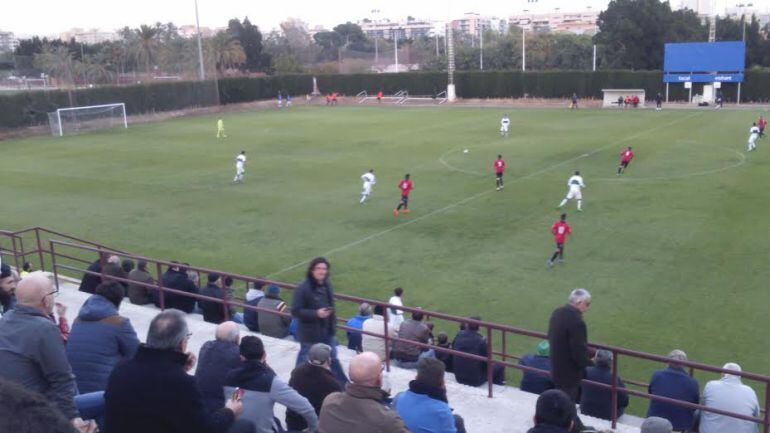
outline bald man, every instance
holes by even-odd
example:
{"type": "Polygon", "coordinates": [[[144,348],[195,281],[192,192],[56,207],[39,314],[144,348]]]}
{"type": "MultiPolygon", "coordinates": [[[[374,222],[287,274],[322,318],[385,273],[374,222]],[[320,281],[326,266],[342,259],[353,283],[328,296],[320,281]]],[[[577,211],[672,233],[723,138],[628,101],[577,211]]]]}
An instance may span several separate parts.
{"type": "Polygon", "coordinates": [[[383,379],[382,374],[382,363],[377,354],[370,352],[364,352],[351,359],[349,367],[349,375],[351,382],[347,384],[345,392],[331,393],[324,401],[320,415],[319,433],[408,433],[403,421],[396,412],[390,409],[385,403],[388,393],[381,389],[383,379]]]}
{"type": "Polygon", "coordinates": [[[223,388],[227,373],[240,366],[241,361],[239,352],[240,334],[240,326],[234,322],[228,321],[217,325],[215,333],[215,340],[205,342],[199,351],[198,366],[195,373],[196,380],[203,396],[204,404],[209,412],[218,410],[223,408],[225,403],[223,388]]]}
{"type": "Polygon", "coordinates": [[[0,319],[0,377],[19,384],[29,390],[42,394],[50,401],[79,429],[85,428],[75,401],[76,389],[74,378],[58,328],[49,318],[53,314],[55,289],[49,275],[40,271],[31,273],[19,282],[16,291],[17,306],[0,319]]]}

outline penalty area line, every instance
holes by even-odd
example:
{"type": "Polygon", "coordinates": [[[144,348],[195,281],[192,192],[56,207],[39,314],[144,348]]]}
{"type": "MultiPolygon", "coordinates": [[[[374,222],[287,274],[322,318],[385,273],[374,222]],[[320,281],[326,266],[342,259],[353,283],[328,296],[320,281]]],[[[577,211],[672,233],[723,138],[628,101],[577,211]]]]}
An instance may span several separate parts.
{"type": "MultiPolygon", "coordinates": [[[[340,252],[385,235],[394,231],[408,226],[436,215],[440,214],[477,199],[495,192],[495,189],[490,188],[481,192],[427,213],[414,219],[400,223],[384,230],[368,235],[359,239],[324,252],[317,256],[328,256],[335,253],[340,252]]],[[[589,157],[610,147],[639,137],[690,119],[702,114],[702,112],[697,112],[690,115],[658,126],[650,129],[644,130],[618,141],[614,141],[591,151],[555,164],[546,167],[521,177],[515,178],[508,183],[520,182],[547,172],[551,170],[578,160],[589,157]]],[[[293,270],[310,262],[316,256],[299,262],[265,276],[265,278],[272,278],[293,270]]]]}

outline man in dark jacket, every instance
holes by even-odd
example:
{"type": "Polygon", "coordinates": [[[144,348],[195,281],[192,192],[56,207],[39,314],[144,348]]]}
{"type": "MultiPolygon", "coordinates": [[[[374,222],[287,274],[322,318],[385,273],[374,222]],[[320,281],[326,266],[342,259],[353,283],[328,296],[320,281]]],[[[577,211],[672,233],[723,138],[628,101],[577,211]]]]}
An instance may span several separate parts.
{"type": "MultiPolygon", "coordinates": [[[[322,343],[317,343],[311,347],[308,353],[308,362],[298,366],[293,370],[288,385],[307,399],[313,407],[317,415],[320,415],[321,408],[324,400],[329,394],[343,391],[342,387],[337,381],[331,371],[331,347],[322,343]]],[[[287,410],[286,415],[287,431],[304,431],[307,427],[307,423],[301,415],[291,410],[287,410]]]]}
{"type": "MultiPolygon", "coordinates": [[[[697,404],[700,398],[699,383],[687,373],[683,367],[677,364],[672,363],[665,369],[656,371],[651,378],[648,389],[650,394],[671,398],[697,404]]],[[[649,417],[659,417],[669,420],[676,431],[688,430],[693,426],[695,410],[677,406],[651,399],[647,415],[649,417]]],[[[674,350],[668,354],[668,358],[678,361],[688,361],[685,352],[678,350],[674,350]]]]}
{"type": "Polygon", "coordinates": [[[332,371],[341,383],[347,382],[347,378],[337,357],[335,330],[336,320],[333,291],[329,278],[330,263],[323,257],[319,257],[312,260],[309,264],[305,280],[295,289],[292,305],[292,316],[298,319],[297,337],[301,345],[296,364],[300,365],[307,360],[307,352],[313,344],[322,343],[332,346],[332,371]]]}
{"type": "MultiPolygon", "coordinates": [[[[423,348],[406,342],[396,341],[393,345],[393,356],[397,362],[398,366],[402,368],[416,369],[418,361],[421,357],[435,357],[435,351],[423,348]]],[[[423,323],[424,315],[421,311],[416,311],[411,314],[411,318],[404,321],[400,325],[398,331],[398,337],[402,339],[428,344],[430,340],[430,329],[423,323]]]]}
{"type": "MultiPolygon", "coordinates": [[[[606,420],[612,420],[612,391],[583,383],[581,387],[580,411],[583,414],[606,420]]],[[[593,381],[610,385],[612,384],[612,353],[605,350],[600,350],[596,352],[595,361],[595,366],[588,367],[586,377],[587,380],[593,381]]],[[[627,393],[618,392],[617,399],[617,417],[623,415],[625,409],[629,403],[629,398],[627,393]]],[[[618,388],[625,388],[624,382],[618,377],[618,388]]]]}
{"type": "MultiPolygon", "coordinates": [[[[459,356],[453,356],[453,367],[456,379],[459,383],[471,386],[479,386],[487,382],[487,362],[467,358],[459,356]]],[[[487,357],[488,352],[486,339],[478,332],[480,326],[476,323],[466,323],[465,329],[461,329],[456,336],[451,347],[455,350],[480,356],[487,357]]],[[[504,367],[496,365],[493,368],[493,383],[502,385],[505,384],[504,375],[504,367]]],[[[474,316],[469,319],[479,321],[482,319],[478,316],[474,316]]]]}
{"type": "Polygon", "coordinates": [[[244,405],[238,400],[228,399],[223,408],[213,412],[206,412],[201,394],[194,378],[186,373],[195,365],[195,356],[187,351],[187,345],[190,334],[183,313],[172,309],[159,313],[151,322],[146,345],[141,346],[133,359],[116,367],[110,377],[105,395],[106,405],[106,431],[110,433],[215,433],[228,431],[242,411],[244,405]]]}
{"type": "MultiPolygon", "coordinates": [[[[549,344],[546,339],[538,344],[536,354],[526,354],[519,360],[518,364],[520,365],[550,372],[551,370],[551,362],[549,356],[549,344]]],[[[549,375],[536,373],[537,372],[523,371],[520,387],[522,391],[539,394],[549,389],[553,389],[554,385],[549,375]]]]}
{"type": "Polygon", "coordinates": [[[94,293],[95,289],[101,282],[101,276],[97,274],[101,272],[101,259],[98,259],[92,263],[88,266],[86,270],[92,273],[84,273],[81,279],[81,282],[79,287],[79,291],[90,293],[94,293]]]}
{"type": "MultiPolygon", "coordinates": [[[[579,400],[580,383],[585,376],[585,370],[589,362],[587,335],[587,328],[582,316],[587,311],[591,304],[591,295],[586,289],[575,289],[570,294],[567,305],[558,308],[552,313],[549,324],[548,337],[550,347],[551,363],[551,377],[556,388],[565,392],[576,404],[579,400]]],[[[579,432],[584,426],[576,416],[574,430],[579,432]]]]}
{"type": "MultiPolygon", "coordinates": [[[[218,324],[225,321],[224,306],[222,303],[204,300],[199,300],[198,303],[203,313],[203,317],[206,322],[218,324]]],[[[201,294],[210,297],[218,299],[225,299],[223,290],[219,285],[220,278],[219,274],[213,273],[209,273],[207,280],[208,282],[206,286],[201,289],[201,294]]],[[[230,306],[229,311],[230,318],[234,316],[234,309],[230,306]]]]}
{"type": "MultiPolygon", "coordinates": [[[[289,334],[289,326],[291,321],[291,317],[277,314],[273,314],[263,311],[258,315],[259,329],[262,334],[275,338],[286,338],[289,334]]],[[[280,287],[273,285],[269,285],[265,298],[264,296],[257,305],[261,308],[282,313],[286,313],[287,307],[286,303],[280,298],[280,287]]]]}
{"type": "MultiPolygon", "coordinates": [[[[43,395],[59,409],[64,416],[77,426],[82,425],[81,415],[75,399],[77,392],[74,377],[66,356],[65,349],[58,327],[50,318],[53,312],[55,291],[52,281],[41,272],[35,272],[24,278],[18,285],[16,292],[18,304],[0,320],[0,377],[21,385],[29,390],[43,395]]],[[[100,414],[92,414],[91,418],[100,414]]]]}
{"type": "Polygon", "coordinates": [[[77,381],[78,390],[82,393],[104,391],[110,374],[117,363],[133,357],[140,343],[136,333],[129,319],[119,315],[118,309],[123,297],[123,288],[118,282],[108,281],[97,286],[95,294],[88,298],[81,308],[71,330],[66,348],[67,355],[77,381]]]}
{"type": "Polygon", "coordinates": [[[566,433],[573,430],[574,420],[577,418],[575,406],[569,397],[563,391],[557,390],[548,390],[541,394],[537,400],[534,420],[535,426],[527,432],[530,433],[566,433]]]}
{"type": "Polygon", "coordinates": [[[224,407],[225,401],[223,388],[227,374],[240,365],[241,361],[239,350],[240,336],[240,329],[235,322],[229,321],[218,325],[216,329],[215,340],[207,341],[200,349],[195,377],[202,394],[207,412],[213,412],[224,407]]]}
{"type": "Polygon", "coordinates": [[[15,303],[15,297],[16,279],[9,265],[5,264],[0,264],[0,317],[12,309],[15,303]]]}
{"type": "MultiPolygon", "coordinates": [[[[255,282],[248,290],[245,297],[245,304],[252,306],[258,306],[259,302],[264,298],[265,294],[262,289],[265,285],[260,282],[255,282]]],[[[244,316],[244,325],[250,330],[254,332],[260,332],[259,325],[259,316],[258,311],[250,309],[244,308],[243,314],[244,316]]],[[[225,282],[226,284],[229,277],[225,277],[225,282]]]]}
{"type": "MultiPolygon", "coordinates": [[[[177,264],[168,269],[163,275],[162,280],[162,286],[165,288],[170,288],[194,294],[198,294],[199,292],[197,287],[189,277],[185,269],[177,264]]],[[[174,308],[189,314],[194,311],[196,303],[196,299],[192,297],[165,292],[164,294],[165,308],[167,309],[174,308]]],[[[156,306],[160,307],[160,293],[153,293],[156,306]]]]}
{"type": "Polygon", "coordinates": [[[132,270],[128,275],[128,279],[132,280],[132,283],[129,283],[127,291],[130,302],[137,305],[143,305],[151,303],[152,301],[150,294],[153,289],[145,285],[149,285],[156,284],[150,273],[147,270],[147,265],[146,261],[140,260],[137,265],[137,268],[132,270]]]}

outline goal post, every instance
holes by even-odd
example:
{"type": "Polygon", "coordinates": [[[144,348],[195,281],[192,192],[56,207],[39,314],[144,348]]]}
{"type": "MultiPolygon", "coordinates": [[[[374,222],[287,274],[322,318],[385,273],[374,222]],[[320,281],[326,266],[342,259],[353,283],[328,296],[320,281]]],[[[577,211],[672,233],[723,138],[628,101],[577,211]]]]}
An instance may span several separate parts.
{"type": "Polygon", "coordinates": [[[123,103],[115,103],[111,104],[106,104],[89,106],[61,108],[54,112],[48,113],[49,117],[49,123],[52,135],[56,136],[60,136],[95,130],[112,128],[121,126],[127,129],[128,125],[125,104],[123,103]]]}

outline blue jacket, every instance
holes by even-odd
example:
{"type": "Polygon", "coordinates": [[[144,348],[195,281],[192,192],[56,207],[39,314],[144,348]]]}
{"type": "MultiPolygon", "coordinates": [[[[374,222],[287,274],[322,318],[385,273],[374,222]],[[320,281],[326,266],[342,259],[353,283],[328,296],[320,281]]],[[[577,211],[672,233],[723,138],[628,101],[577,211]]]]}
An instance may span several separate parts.
{"type": "MultiPolygon", "coordinates": [[[[543,375],[532,372],[524,371],[521,379],[520,390],[536,394],[540,394],[547,390],[555,388],[549,375],[543,375]]],[[[519,359],[519,365],[530,367],[550,372],[551,368],[551,363],[548,356],[544,356],[532,354],[528,354],[519,359]]]]}
{"type": "MultiPolygon", "coordinates": [[[[362,346],[362,334],[357,332],[347,331],[348,341],[348,348],[354,350],[359,351],[363,351],[362,346]]],[[[363,329],[363,322],[371,317],[369,316],[358,315],[349,319],[346,324],[349,327],[361,330],[363,329]]]]}
{"type": "Polygon", "coordinates": [[[200,349],[195,377],[202,395],[206,410],[210,412],[223,408],[225,404],[224,393],[223,389],[226,376],[232,370],[238,368],[241,364],[239,346],[233,342],[218,340],[212,340],[205,343],[200,349]]]}
{"type": "MultiPolygon", "coordinates": [[[[612,395],[610,390],[593,386],[589,384],[581,384],[580,412],[583,414],[606,420],[611,419],[612,409],[612,395]]],[[[603,383],[609,385],[612,383],[612,375],[610,367],[598,366],[586,368],[586,379],[592,381],[603,383]]],[[[618,392],[617,399],[617,415],[621,416],[629,403],[629,399],[628,394],[618,392]]],[[[624,382],[618,377],[618,388],[625,388],[624,382]]]]}
{"type": "MultiPolygon", "coordinates": [[[[163,275],[161,281],[163,287],[174,289],[198,295],[199,291],[195,284],[189,278],[186,272],[169,268],[163,275]]],[[[180,310],[188,314],[192,313],[196,304],[196,298],[165,292],[164,295],[165,308],[168,309],[172,308],[180,310]]],[[[160,307],[160,295],[157,290],[153,292],[153,299],[156,306],[160,307]]]]}
{"type": "Polygon", "coordinates": [[[72,326],[66,348],[67,356],[72,367],[80,393],[86,393],[105,390],[109,376],[116,364],[122,360],[133,357],[139,345],[137,335],[128,318],[121,317],[115,305],[107,299],[100,295],[92,295],[86,301],[81,308],[77,317],[72,326]]]}
{"type": "Polygon", "coordinates": [[[394,401],[394,407],[411,433],[457,433],[455,422],[451,409],[445,399],[445,391],[421,384],[417,381],[412,381],[409,385],[410,389],[397,395],[394,401]]]}
{"type": "MultiPolygon", "coordinates": [[[[697,381],[686,373],[683,369],[669,367],[662,370],[656,371],[651,378],[648,390],[650,394],[668,397],[694,403],[699,403],[699,385],[697,381]]],[[[674,430],[683,430],[691,428],[693,424],[694,409],[690,409],[671,405],[667,403],[651,400],[647,414],[648,417],[655,416],[667,419],[672,423],[674,430]]]]}

